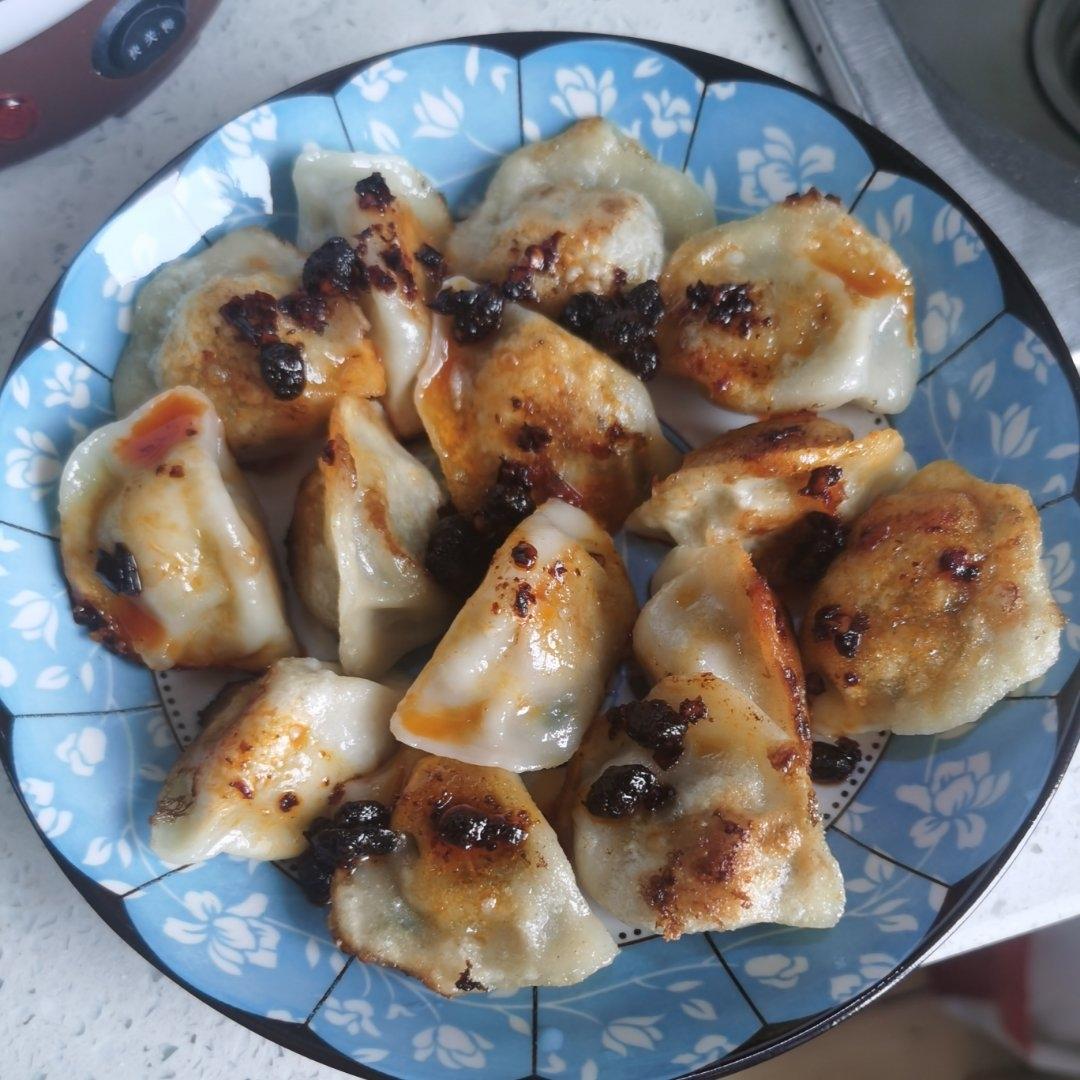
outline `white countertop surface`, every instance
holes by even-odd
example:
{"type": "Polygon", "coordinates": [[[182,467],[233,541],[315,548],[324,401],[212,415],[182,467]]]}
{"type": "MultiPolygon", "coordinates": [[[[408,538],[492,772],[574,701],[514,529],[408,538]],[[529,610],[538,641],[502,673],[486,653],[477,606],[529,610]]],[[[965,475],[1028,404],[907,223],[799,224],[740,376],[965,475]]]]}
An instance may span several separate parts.
{"type": "MultiPolygon", "coordinates": [[[[446,0],[399,0],[395,5],[366,0],[224,0],[195,48],[161,86],[124,118],[111,118],[58,149],[0,173],[0,371],[10,359],[26,326],[67,263],[116,205],[179,150],[249,106],[327,69],[389,49],[443,37],[517,29],[591,30],[656,38],[728,55],[814,89],[817,78],[781,0],[532,0],[488,0],[465,7],[446,0]]],[[[5,1048],[0,1073],[15,1080],[199,1077],[203,1080],[232,1080],[269,1075],[297,1080],[341,1075],[267,1042],[212,1010],[166,979],[108,930],[51,861],[6,781],[0,780],[0,957],[0,1044],[5,1048]]],[[[1028,844],[967,921],[938,949],[937,957],[952,955],[1080,914],[1080,768],[1074,768],[1028,844]]]]}

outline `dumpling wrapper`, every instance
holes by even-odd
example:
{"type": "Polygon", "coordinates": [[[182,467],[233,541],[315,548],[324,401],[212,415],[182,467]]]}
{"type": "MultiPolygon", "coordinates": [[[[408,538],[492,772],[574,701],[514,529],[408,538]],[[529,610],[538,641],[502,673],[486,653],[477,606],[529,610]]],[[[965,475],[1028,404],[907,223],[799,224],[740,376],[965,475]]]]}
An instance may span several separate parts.
{"type": "Polygon", "coordinates": [[[315,659],[286,659],[274,663],[262,678],[226,686],[204,713],[205,728],[171,768],[160,793],[151,822],[151,848],[170,863],[190,863],[222,853],[255,860],[285,859],[300,855],[308,845],[303,833],[341,794],[343,786],[353,778],[372,772],[391,756],[395,745],[387,724],[399,694],[379,684],[342,675],[315,659]]]}
{"type": "Polygon", "coordinates": [[[178,667],[230,667],[259,671],[276,659],[294,654],[297,647],[285,615],[282,592],[257,503],[228,450],[222,424],[208,398],[193,388],[183,387],[161,393],[130,416],[97,429],[73,450],[60,480],[61,555],[77,619],[88,627],[93,637],[121,654],[137,657],[155,671],[178,667]],[[114,555],[117,544],[126,545],[133,557],[142,589],[135,595],[113,591],[96,569],[101,552],[114,555]]]}
{"type": "Polygon", "coordinates": [[[916,469],[899,433],[890,428],[875,429],[857,440],[848,428],[808,412],[779,415],[723,433],[707,445],[687,454],[678,470],[654,485],[651,497],[628,518],[627,528],[644,535],[690,546],[707,545],[729,539],[739,539],[754,556],[774,585],[806,585],[805,575],[818,573],[817,537],[807,516],[826,513],[847,524],[880,495],[900,488],[916,469]]]}
{"type": "Polygon", "coordinates": [[[307,381],[303,392],[292,400],[277,399],[261,375],[257,346],[240,339],[218,310],[233,297],[261,291],[279,299],[300,289],[304,257],[296,248],[263,229],[249,228],[231,232],[201,252],[174,260],[159,270],[139,292],[134,308],[131,337],[119,362],[113,385],[116,412],[123,416],[161,390],[191,384],[209,396],[222,418],[231,449],[242,462],[272,457],[298,445],[321,431],[335,399],[343,393],[377,397],[387,389],[382,365],[369,337],[370,326],[357,303],[339,296],[328,301],[329,320],[322,333],[302,327],[280,312],[276,329],[280,340],[302,347],[307,381]]]}
{"type": "Polygon", "coordinates": [[[801,660],[788,618],[773,592],[737,541],[727,540],[706,548],[675,547],[659,566],[652,581],[653,595],[641,610],[633,634],[635,655],[654,683],[670,675],[688,676],[707,672],[731,684],[788,733],[806,740],[809,728],[801,660]]]}
{"type": "Polygon", "coordinates": [[[610,537],[584,512],[557,500],[549,500],[515,529],[496,553],[486,577],[459,613],[397,708],[390,726],[395,736],[406,744],[471,763],[521,772],[554,767],[570,758],[604,696],[607,681],[626,650],[636,610],[631,585],[610,537]]]}
{"type": "Polygon", "coordinates": [[[831,736],[884,729],[903,734],[928,734],[946,731],[974,721],[999,699],[1045,673],[1058,658],[1063,618],[1052,597],[1043,565],[1041,522],[1028,493],[1019,487],[981,481],[953,462],[939,461],[925,467],[899,492],[879,499],[857,520],[846,545],[812,595],[800,639],[806,671],[823,682],[824,692],[809,699],[814,729],[831,736]]]}
{"type": "Polygon", "coordinates": [[[920,363],[913,322],[914,296],[910,273],[890,246],[870,233],[836,202],[814,191],[788,199],[752,217],[727,223],[691,238],[674,253],[659,282],[668,313],[657,339],[664,371],[691,378],[714,403],[736,411],[758,415],[800,409],[830,409],[851,402],[882,412],[897,413],[906,408],[915,389],[920,363]],[[699,283],[733,286],[724,303],[691,308],[686,290],[699,283]]]}
{"type": "Polygon", "coordinates": [[[808,744],[765,715],[734,687],[708,674],[663,679],[648,696],[677,708],[683,700],[702,698],[708,716],[688,728],[683,755],[670,769],[660,770],[648,751],[621,732],[611,739],[605,716],[598,717],[571,767],[566,800],[572,801],[573,863],[585,892],[623,921],[636,926],[652,926],[667,939],[704,930],[731,930],[758,923],[821,928],[834,926],[844,912],[845,894],[840,868],[827,846],[807,768],[808,744]],[[674,797],[659,809],[617,819],[594,817],[583,803],[592,783],[609,765],[643,764],[674,790],[674,797]]]}
{"type": "MultiPolygon", "coordinates": [[[[543,484],[550,477],[553,495],[577,502],[608,529],[615,530],[647,494],[652,478],[666,475],[678,462],[678,453],[663,435],[646,385],[612,359],[542,315],[510,301],[504,306],[501,329],[476,343],[464,345],[453,340],[446,317],[436,318],[431,354],[418,380],[416,404],[439,461],[455,507],[464,514],[477,511],[503,460],[526,463],[543,484]]],[[[446,284],[458,290],[473,288],[472,283],[457,277],[446,284]]]]}
{"type": "Polygon", "coordinates": [[[363,960],[402,969],[442,995],[451,996],[466,990],[511,991],[530,986],[566,986],[580,981],[611,962],[617,951],[614,941],[582,897],[565,853],[519,778],[511,773],[429,756],[419,761],[393,810],[391,826],[411,838],[403,852],[361,860],[352,871],[338,870],[332,882],[330,925],[341,948],[363,960]],[[436,826],[439,809],[462,804],[505,816],[528,831],[521,845],[498,844],[495,849],[454,847],[439,838],[436,826]]]}
{"type": "Polygon", "coordinates": [[[454,614],[453,604],[424,569],[424,552],[443,497],[435,478],[394,437],[378,404],[360,399],[342,398],[331,413],[328,441],[316,465],[300,487],[288,540],[290,568],[297,591],[312,614],[339,637],[339,655],[343,670],[350,675],[377,676],[407,652],[439,636],[454,614]]]}
{"type": "Polygon", "coordinates": [[[442,250],[452,223],[443,197],[426,177],[399,156],[313,150],[298,155],[293,172],[299,211],[298,245],[310,252],[331,237],[342,236],[354,242],[364,233],[361,257],[366,263],[387,269],[383,258],[392,247],[400,252],[397,287],[386,291],[374,287],[360,295],[359,301],[371,325],[371,336],[386,371],[385,407],[398,434],[407,438],[422,431],[413,400],[416,375],[428,352],[432,316],[426,304],[439,285],[415,259],[415,252],[425,243],[442,250]],[[356,182],[380,172],[395,200],[382,210],[362,208],[355,192],[356,182]],[[413,281],[415,290],[402,287],[402,279],[413,281]]]}

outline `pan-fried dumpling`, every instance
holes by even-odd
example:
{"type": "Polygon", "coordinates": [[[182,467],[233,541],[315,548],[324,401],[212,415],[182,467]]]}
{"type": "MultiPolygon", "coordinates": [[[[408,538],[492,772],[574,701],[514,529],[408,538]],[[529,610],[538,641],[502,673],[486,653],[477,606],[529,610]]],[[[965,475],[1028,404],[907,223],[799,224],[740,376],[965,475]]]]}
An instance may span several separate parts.
{"type": "Polygon", "coordinates": [[[709,198],[687,174],[656,161],[637,142],[600,118],[583,119],[552,139],[527,145],[506,157],[492,178],[480,207],[450,235],[448,259],[455,271],[480,281],[510,282],[530,294],[542,311],[555,315],[575,293],[587,291],[607,295],[659,275],[666,252],[715,221],[709,198]]]}
{"type": "Polygon", "coordinates": [[[609,529],[615,530],[648,492],[651,480],[672,470],[679,456],[663,435],[649,394],[642,383],[612,359],[538,313],[491,295],[491,291],[457,277],[448,282],[450,296],[463,305],[453,316],[436,320],[430,357],[418,380],[416,404],[439,460],[455,507],[464,514],[478,512],[503,463],[519,462],[528,473],[537,505],[549,494],[580,505],[609,529]]]}
{"type": "Polygon", "coordinates": [[[332,668],[313,659],[287,659],[276,662],[261,678],[227,686],[203,713],[205,728],[172,767],[162,787],[151,823],[151,847],[168,862],[187,863],[224,853],[257,860],[283,859],[299,855],[307,845],[303,831],[339,798],[346,781],[376,769],[394,750],[387,722],[400,695],[376,683],[337,674],[332,668]]]}
{"type": "Polygon", "coordinates": [[[558,766],[571,756],[604,696],[607,680],[627,647],[636,609],[630,583],[610,537],[583,511],[551,499],[516,528],[495,555],[487,575],[460,612],[394,713],[391,730],[403,743],[468,762],[521,772],[558,766]]]}
{"type": "Polygon", "coordinates": [[[617,951],[614,941],[582,897],[570,866],[554,834],[517,776],[499,769],[483,768],[429,755],[419,762],[393,808],[389,826],[406,838],[399,851],[365,858],[335,874],[331,896],[331,929],[343,949],[362,959],[403,970],[446,997],[468,991],[510,991],[534,985],[561,986],[577,983],[612,961],[617,951]]]}
{"type": "Polygon", "coordinates": [[[453,615],[452,604],[423,567],[425,547],[442,499],[436,479],[393,436],[377,403],[342,397],[331,414],[328,441],[314,469],[300,486],[288,541],[291,575],[303,602],[321,623],[339,635],[339,655],[344,672],[353,675],[377,676],[408,651],[437,637],[453,615]]]}
{"type": "Polygon", "coordinates": [[[842,872],[827,847],[808,773],[808,743],[766,716],[733,686],[708,674],[663,679],[644,702],[631,702],[597,718],[571,767],[566,799],[572,806],[574,865],[585,892],[616,916],[632,925],[652,926],[669,939],[704,930],[730,930],[761,922],[820,928],[834,926],[845,908],[842,872]]]}
{"type": "Polygon", "coordinates": [[[663,560],[652,581],[653,595],[641,610],[633,635],[635,655],[654,682],[671,675],[709,673],[732,684],[786,731],[804,738],[809,731],[801,663],[788,617],[738,541],[726,540],[709,547],[677,547],[663,560]]]}
{"type": "Polygon", "coordinates": [[[804,587],[817,581],[843,541],[844,527],[881,494],[899,488],[914,471],[914,462],[905,451],[902,437],[892,428],[877,429],[856,440],[849,428],[808,412],[777,416],[723,433],[711,443],[687,454],[679,470],[654,485],[651,498],[629,517],[628,527],[641,534],[695,547],[730,538],[740,539],[775,585],[804,587]]]}
{"type": "Polygon", "coordinates": [[[138,658],[155,671],[178,667],[230,667],[258,671],[276,659],[296,653],[296,645],[285,616],[281,589],[257,504],[226,446],[223,427],[209,399],[194,388],[182,387],[160,394],[128,417],[98,429],[77,446],[66,464],[60,484],[61,553],[76,620],[113,651],[138,658]]]}
{"type": "Polygon", "coordinates": [[[888,413],[898,413],[908,406],[918,376],[919,356],[913,325],[913,290],[910,273],[890,247],[865,229],[834,200],[815,191],[788,199],[750,218],[727,223],[690,239],[674,253],[660,281],[668,316],[658,338],[664,370],[693,379],[712,402],[740,412],[761,414],[805,408],[826,409],[852,402],[888,413]]]}
{"type": "Polygon", "coordinates": [[[847,544],[812,595],[800,635],[814,730],[837,735],[883,729],[905,734],[939,733],[976,720],[995,702],[1048,670],[1058,657],[1062,616],[1051,596],[1041,558],[1042,538],[1040,520],[1027,492],[1018,487],[980,481],[952,462],[940,461],[923,468],[900,492],[880,498],[857,520],[847,544]]]}
{"type": "Polygon", "coordinates": [[[299,206],[299,246],[308,251],[344,238],[357,246],[358,255],[368,270],[372,285],[358,297],[372,328],[371,335],[386,372],[387,388],[384,404],[396,431],[404,438],[421,432],[413,400],[416,374],[428,352],[432,316],[425,304],[437,289],[442,271],[438,250],[443,247],[452,223],[444,201],[429,180],[400,157],[314,150],[298,156],[292,173],[299,206]]]}
{"type": "Polygon", "coordinates": [[[369,337],[369,324],[357,303],[347,296],[312,296],[301,290],[305,259],[298,250],[264,230],[252,228],[230,233],[199,254],[169,262],[139,291],[134,310],[131,338],[121,358],[113,384],[117,413],[124,415],[162,389],[183,385],[195,386],[211,399],[223,420],[231,449],[241,461],[272,457],[321,432],[334,401],[342,392],[374,397],[386,391],[382,365],[369,337]]]}

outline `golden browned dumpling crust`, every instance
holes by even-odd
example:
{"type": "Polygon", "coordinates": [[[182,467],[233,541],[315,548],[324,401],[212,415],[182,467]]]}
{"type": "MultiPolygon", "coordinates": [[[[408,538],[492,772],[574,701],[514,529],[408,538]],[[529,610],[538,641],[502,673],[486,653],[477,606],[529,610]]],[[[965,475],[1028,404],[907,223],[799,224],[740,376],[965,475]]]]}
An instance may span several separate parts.
{"type": "Polygon", "coordinates": [[[1057,658],[1062,617],[1052,598],[1041,562],[1042,533],[1039,518],[1027,492],[1018,487],[980,481],[952,462],[940,461],[923,468],[900,492],[880,498],[856,521],[847,545],[814,592],[800,633],[814,729],[836,735],[886,728],[899,733],[939,733],[976,720],[996,701],[1045,672],[1057,658]]]}

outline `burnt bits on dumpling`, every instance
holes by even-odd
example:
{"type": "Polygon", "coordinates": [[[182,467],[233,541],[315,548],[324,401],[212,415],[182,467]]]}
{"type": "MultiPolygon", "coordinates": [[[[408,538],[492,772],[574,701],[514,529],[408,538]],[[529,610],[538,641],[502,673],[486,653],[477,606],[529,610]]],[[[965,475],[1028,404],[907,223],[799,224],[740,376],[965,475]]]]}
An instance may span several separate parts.
{"type": "Polygon", "coordinates": [[[833,736],[883,728],[906,734],[942,732],[976,720],[996,701],[1048,670],[1058,656],[1062,616],[1052,598],[1041,559],[1042,537],[1040,520],[1027,492],[1016,486],[983,482],[952,462],[940,461],[923,468],[901,491],[878,499],[855,523],[846,546],[813,593],[800,633],[814,729],[833,736]]]}
{"type": "Polygon", "coordinates": [[[274,660],[297,652],[285,615],[282,593],[258,506],[226,446],[223,427],[209,399],[194,388],[183,387],[160,394],[130,416],[98,429],[75,448],[65,467],[60,484],[61,553],[76,618],[96,638],[119,653],[139,658],[152,669],[213,666],[260,670],[274,660]]]}
{"type": "Polygon", "coordinates": [[[555,316],[574,294],[584,292],[606,295],[658,276],[666,254],[693,233],[714,224],[714,214],[707,195],[687,174],[655,160],[635,141],[601,118],[580,120],[554,138],[524,146],[504,159],[488,186],[482,204],[451,233],[447,255],[454,270],[476,280],[507,284],[508,295],[555,316]]]}
{"type": "MultiPolygon", "coordinates": [[[[598,717],[571,765],[565,797],[573,824],[573,863],[586,893],[630,925],[650,926],[669,939],[704,930],[730,930],[765,921],[800,927],[832,927],[844,909],[844,887],[839,867],[827,847],[807,769],[804,741],[765,715],[731,685],[709,674],[662,679],[643,703],[633,703],[598,717]],[[648,723],[638,723],[626,712],[635,708],[668,713],[681,732],[680,753],[672,759],[653,748],[648,723]]],[[[648,716],[654,726],[664,718],[648,716]]]]}
{"type": "Polygon", "coordinates": [[[363,960],[401,969],[444,996],[473,991],[509,991],[533,985],[562,986],[578,982],[613,960],[616,944],[582,897],[570,866],[554,834],[517,776],[499,769],[478,767],[438,756],[421,758],[393,807],[389,827],[406,839],[399,852],[362,859],[334,875],[331,898],[331,927],[342,948],[363,960]]]}
{"type": "Polygon", "coordinates": [[[510,302],[486,295],[484,289],[460,278],[451,280],[439,306],[448,313],[437,321],[430,355],[417,386],[417,407],[440,462],[456,509],[470,515],[480,510],[487,492],[506,463],[513,463],[531,474],[535,506],[550,494],[581,506],[609,529],[617,528],[648,491],[652,478],[667,475],[678,456],[662,434],[649,393],[642,383],[618,363],[542,315],[510,302]]]}
{"type": "Polygon", "coordinates": [[[231,450],[242,461],[265,459],[294,448],[322,430],[335,399],[344,392],[366,397],[382,395],[387,387],[382,364],[370,339],[368,322],[354,298],[346,295],[310,296],[302,288],[304,257],[297,249],[262,229],[244,229],[229,234],[203,251],[168,263],[142,288],[135,303],[131,338],[119,364],[113,386],[117,412],[125,414],[164,388],[192,385],[210,397],[223,421],[231,450]]]}
{"type": "Polygon", "coordinates": [[[298,197],[299,245],[311,251],[334,239],[352,244],[369,286],[359,294],[359,302],[371,326],[371,339],[386,371],[386,393],[383,403],[395,431],[404,438],[418,434],[421,429],[413,400],[416,375],[428,352],[432,316],[425,303],[438,291],[445,268],[439,256],[451,224],[444,200],[428,179],[398,156],[312,151],[299,155],[292,176],[298,197]]]}
{"type": "Polygon", "coordinates": [[[454,614],[451,602],[424,568],[425,549],[443,497],[434,478],[394,437],[378,404],[360,399],[342,398],[331,413],[328,439],[313,470],[300,486],[288,540],[290,569],[296,588],[308,609],[326,627],[339,635],[339,658],[346,674],[371,676],[380,674],[408,651],[439,636],[454,614]]]}
{"type": "Polygon", "coordinates": [[[889,245],[871,234],[833,199],[814,191],[790,198],[750,218],[730,222],[691,238],[674,253],[660,281],[668,316],[659,338],[664,370],[691,378],[713,402],[736,411],[758,415],[797,409],[828,409],[852,402],[891,414],[902,411],[911,399],[920,367],[913,321],[913,290],[910,273],[889,245]]]}
{"type": "Polygon", "coordinates": [[[173,863],[194,862],[220,853],[261,860],[291,858],[306,849],[305,830],[341,798],[343,784],[372,771],[391,755],[394,745],[387,722],[400,695],[379,684],[343,675],[314,659],[287,659],[276,662],[260,679],[227,686],[203,713],[204,728],[171,769],[163,785],[151,823],[151,846],[161,857],[173,863]]]}
{"type": "Polygon", "coordinates": [[[393,734],[404,743],[472,763],[521,772],[554,767],[568,760],[603,698],[609,677],[626,651],[636,610],[630,583],[610,537],[584,512],[553,498],[514,529],[495,555],[486,577],[466,603],[401,702],[392,719],[393,734]]]}

